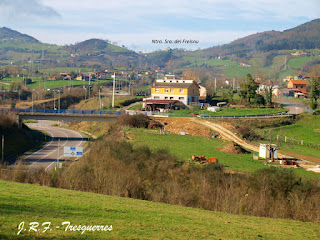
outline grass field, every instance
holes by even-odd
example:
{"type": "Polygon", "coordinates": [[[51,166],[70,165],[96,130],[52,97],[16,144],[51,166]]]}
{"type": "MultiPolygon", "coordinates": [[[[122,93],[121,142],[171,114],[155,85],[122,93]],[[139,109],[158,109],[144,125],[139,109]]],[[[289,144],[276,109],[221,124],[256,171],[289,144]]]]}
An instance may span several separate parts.
{"type": "MultiPolygon", "coordinates": [[[[140,146],[145,145],[149,146],[152,150],[159,149],[166,149],[176,156],[182,161],[191,161],[192,155],[211,157],[216,157],[227,169],[242,172],[251,172],[263,168],[267,168],[264,161],[253,160],[252,153],[242,154],[235,154],[220,152],[219,149],[227,143],[218,139],[211,139],[198,136],[194,136],[171,134],[160,135],[158,130],[134,129],[130,128],[127,133],[134,145],[140,146]]],[[[299,169],[293,169],[299,176],[303,176],[313,178],[313,177],[320,178],[320,174],[299,169]]]]}
{"type": "Polygon", "coordinates": [[[198,136],[183,136],[174,134],[160,135],[158,130],[154,130],[134,129],[130,129],[128,133],[130,137],[132,134],[132,140],[135,145],[148,145],[152,149],[168,149],[172,154],[177,156],[180,160],[185,161],[191,160],[192,155],[205,156],[210,157],[214,157],[218,158],[219,162],[225,165],[227,168],[232,170],[250,172],[262,168],[266,167],[263,162],[252,160],[252,154],[231,154],[220,152],[219,149],[223,146],[224,142],[220,140],[214,139],[209,139],[198,136]]]}
{"type": "Polygon", "coordinates": [[[192,109],[174,110],[171,114],[176,115],[180,115],[199,114],[204,114],[220,116],[225,115],[235,116],[238,115],[251,115],[270,114],[287,110],[285,109],[263,108],[222,108],[221,111],[217,112],[213,112],[206,110],[196,109],[192,109]]]}
{"type": "Polygon", "coordinates": [[[0,239],[261,239],[320,239],[319,225],[314,223],[308,223],[290,220],[253,217],[234,215],[217,212],[212,212],[203,210],[137,200],[96,194],[37,186],[10,182],[0,181],[0,212],[1,228],[0,239]],[[73,225],[112,225],[112,231],[101,232],[86,232],[82,234],[78,231],[65,231],[65,227],[61,224],[67,220],[73,225]],[[29,231],[29,222],[39,222],[38,232],[29,231]],[[51,222],[50,229],[45,232],[41,225],[45,222],[51,222]],[[17,235],[20,222],[25,222],[24,231],[17,235]]]}
{"type": "Polygon", "coordinates": [[[137,104],[139,105],[134,105],[129,108],[129,110],[141,110],[142,108],[142,104],[137,104]]]}
{"type": "Polygon", "coordinates": [[[58,67],[56,68],[49,68],[40,70],[40,72],[48,74],[60,74],[62,72],[68,72],[66,73],[76,72],[76,73],[80,71],[81,72],[89,72],[94,70],[91,68],[86,68],[70,67],[58,67]]]}
{"type": "Polygon", "coordinates": [[[292,69],[300,69],[304,63],[311,61],[315,59],[320,59],[320,57],[318,56],[299,56],[301,57],[297,57],[291,58],[288,62],[288,67],[292,69]]]}
{"type": "Polygon", "coordinates": [[[280,140],[279,145],[284,151],[288,151],[302,154],[306,155],[320,158],[320,152],[319,148],[314,148],[310,147],[309,143],[311,142],[314,144],[320,144],[320,116],[316,116],[304,114],[300,116],[303,117],[295,123],[291,125],[283,126],[279,127],[260,130],[259,132],[267,137],[271,134],[274,140],[278,134],[280,140]],[[301,144],[302,139],[304,143],[302,146],[296,143],[292,143],[291,139],[295,139],[301,144]],[[287,136],[287,143],[284,142],[284,137],[287,136]]]}
{"type": "MultiPolygon", "coordinates": [[[[66,87],[73,87],[78,86],[89,85],[89,81],[85,81],[71,80],[73,81],[65,80],[56,80],[52,81],[48,80],[45,80],[41,77],[31,77],[33,83],[25,85],[29,90],[32,89],[37,89],[41,88],[46,89],[52,89],[66,87]]],[[[13,83],[20,83],[22,82],[24,78],[22,77],[16,77],[12,78],[5,78],[0,82],[2,83],[0,87],[2,87],[5,89],[9,89],[10,84],[13,83]]],[[[102,80],[95,79],[91,80],[91,85],[100,84],[102,84],[108,82],[112,82],[112,81],[111,77],[110,79],[102,80]]],[[[128,80],[122,79],[116,79],[117,82],[122,82],[122,84],[128,80]]],[[[58,68],[61,70],[66,70],[69,68],[58,68]]],[[[49,69],[50,72],[53,69],[49,69]]]]}
{"type": "MultiPolygon", "coordinates": [[[[303,117],[295,123],[291,125],[281,126],[282,127],[273,128],[271,129],[271,133],[274,137],[278,135],[283,138],[285,135],[289,138],[293,138],[300,141],[304,139],[304,142],[311,142],[320,144],[320,115],[316,116],[309,114],[305,114],[300,116],[303,117]]],[[[266,131],[270,131],[268,128],[266,131]]]]}

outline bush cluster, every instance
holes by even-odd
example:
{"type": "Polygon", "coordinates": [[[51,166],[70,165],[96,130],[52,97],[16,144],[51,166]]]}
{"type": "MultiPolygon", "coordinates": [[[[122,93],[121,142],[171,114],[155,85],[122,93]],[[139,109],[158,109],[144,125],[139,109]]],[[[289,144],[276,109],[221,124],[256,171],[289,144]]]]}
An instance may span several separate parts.
{"type": "Polygon", "coordinates": [[[274,168],[262,169],[250,174],[244,174],[226,173],[222,164],[193,165],[183,162],[179,162],[177,158],[173,156],[165,150],[152,151],[147,147],[134,148],[130,143],[123,141],[116,141],[106,136],[94,144],[89,154],[63,171],[48,173],[41,171],[32,172],[14,171],[0,171],[2,179],[12,180],[75,190],[86,191],[117,196],[153,201],[230,213],[265,217],[282,218],[320,222],[320,212],[320,189],[318,180],[302,180],[294,174],[292,170],[274,168]]]}
{"type": "Polygon", "coordinates": [[[124,115],[120,115],[117,120],[118,121],[118,125],[123,126],[127,126],[137,128],[156,128],[160,127],[161,129],[162,125],[160,123],[154,120],[148,119],[150,118],[145,115],[141,114],[134,115],[122,114],[124,115]]]}

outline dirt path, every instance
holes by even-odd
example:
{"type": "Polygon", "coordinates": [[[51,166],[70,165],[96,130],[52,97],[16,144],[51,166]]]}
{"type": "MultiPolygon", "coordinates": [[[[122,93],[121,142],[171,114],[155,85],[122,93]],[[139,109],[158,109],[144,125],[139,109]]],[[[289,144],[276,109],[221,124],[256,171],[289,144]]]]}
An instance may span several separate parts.
{"type": "Polygon", "coordinates": [[[192,120],[192,121],[203,125],[219,133],[222,137],[226,139],[234,142],[243,147],[247,149],[255,152],[259,152],[259,147],[250,143],[247,142],[237,136],[233,133],[227,129],[218,124],[207,121],[197,120],[199,119],[197,119],[192,120]]]}
{"type": "MultiPolygon", "coordinates": [[[[222,137],[226,139],[234,142],[246,149],[250,150],[254,152],[259,152],[259,146],[257,146],[242,139],[227,129],[220,125],[212,122],[195,119],[194,118],[193,122],[201,124],[219,133],[222,137]]],[[[295,158],[295,157],[289,156],[293,154],[289,153],[289,155],[278,153],[278,158],[295,158]]]]}
{"type": "Polygon", "coordinates": [[[121,110],[123,111],[127,110],[131,107],[137,105],[142,104],[142,101],[138,101],[140,102],[136,102],[122,108],[121,110]]]}
{"type": "MultiPolygon", "coordinates": [[[[195,119],[194,119],[190,121],[192,121],[196,123],[201,124],[219,133],[222,137],[234,142],[245,148],[254,152],[259,152],[259,147],[251,143],[249,143],[240,138],[233,133],[227,129],[216,123],[212,123],[212,122],[195,119]]],[[[308,170],[309,170],[320,173],[320,168],[315,164],[320,164],[320,159],[315,158],[289,152],[282,152],[285,154],[279,153],[278,154],[278,158],[288,158],[299,159],[299,166],[308,170]]]]}

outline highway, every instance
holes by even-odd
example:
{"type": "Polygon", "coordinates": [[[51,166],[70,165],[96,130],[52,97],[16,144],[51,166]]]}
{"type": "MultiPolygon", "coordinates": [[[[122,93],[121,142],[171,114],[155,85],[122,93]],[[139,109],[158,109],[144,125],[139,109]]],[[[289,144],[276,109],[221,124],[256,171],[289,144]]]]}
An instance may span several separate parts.
{"type": "Polygon", "coordinates": [[[82,147],[86,144],[87,139],[85,135],[76,131],[59,127],[50,126],[58,123],[53,121],[42,120],[35,123],[27,123],[26,125],[30,128],[42,131],[46,133],[50,137],[45,145],[39,150],[33,153],[24,155],[23,157],[26,162],[29,171],[40,169],[44,169],[48,172],[52,171],[56,166],[57,160],[63,160],[64,146],[82,147]]]}

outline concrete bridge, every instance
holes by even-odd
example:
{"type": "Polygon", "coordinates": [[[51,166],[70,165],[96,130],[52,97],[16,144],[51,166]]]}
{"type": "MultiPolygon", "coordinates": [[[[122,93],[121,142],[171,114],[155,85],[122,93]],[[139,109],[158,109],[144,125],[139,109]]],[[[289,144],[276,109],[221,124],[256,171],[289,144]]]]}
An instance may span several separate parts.
{"type": "Polygon", "coordinates": [[[122,114],[130,114],[128,115],[143,114],[152,117],[184,117],[219,118],[272,118],[295,117],[291,114],[288,114],[284,111],[270,114],[252,115],[209,115],[205,114],[195,115],[172,115],[169,113],[161,113],[141,111],[128,110],[124,111],[108,111],[86,110],[68,110],[62,109],[58,110],[48,109],[20,109],[0,108],[0,114],[10,113],[16,113],[17,121],[20,128],[22,125],[22,120],[38,120],[71,121],[84,121],[107,122],[115,122],[118,116],[122,114]]]}
{"type": "Polygon", "coordinates": [[[67,110],[37,109],[14,109],[4,108],[0,109],[0,113],[12,113],[16,114],[16,118],[20,128],[22,125],[22,120],[50,120],[59,121],[57,120],[64,121],[84,121],[107,122],[115,122],[118,116],[126,113],[123,111],[103,111],[81,110],[67,110]]]}

